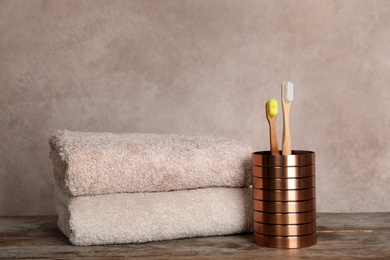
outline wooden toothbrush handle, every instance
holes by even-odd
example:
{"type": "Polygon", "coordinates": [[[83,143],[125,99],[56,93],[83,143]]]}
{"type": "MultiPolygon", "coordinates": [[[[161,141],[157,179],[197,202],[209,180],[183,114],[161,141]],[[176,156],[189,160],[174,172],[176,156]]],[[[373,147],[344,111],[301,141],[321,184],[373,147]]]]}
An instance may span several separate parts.
{"type": "Polygon", "coordinates": [[[283,103],[283,131],[282,150],[282,155],[291,155],[291,139],[290,132],[289,119],[290,109],[290,105],[289,103],[285,103],[284,105],[283,103]]]}
{"type": "Polygon", "coordinates": [[[275,120],[271,120],[270,123],[270,143],[271,155],[278,155],[280,154],[279,151],[277,139],[275,123],[275,120]]]}

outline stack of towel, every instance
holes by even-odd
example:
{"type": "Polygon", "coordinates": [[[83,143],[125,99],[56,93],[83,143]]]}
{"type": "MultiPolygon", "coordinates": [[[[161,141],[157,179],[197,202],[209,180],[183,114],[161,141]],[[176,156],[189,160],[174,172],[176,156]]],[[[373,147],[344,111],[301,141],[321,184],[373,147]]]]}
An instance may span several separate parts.
{"type": "Polygon", "coordinates": [[[252,210],[251,191],[248,187],[251,180],[251,148],[239,142],[212,136],[189,136],[146,134],[125,134],[72,132],[64,130],[56,132],[50,140],[51,156],[54,167],[54,177],[53,186],[56,208],[59,216],[58,226],[74,245],[88,245],[134,243],[200,236],[224,235],[252,231],[252,210]]]}

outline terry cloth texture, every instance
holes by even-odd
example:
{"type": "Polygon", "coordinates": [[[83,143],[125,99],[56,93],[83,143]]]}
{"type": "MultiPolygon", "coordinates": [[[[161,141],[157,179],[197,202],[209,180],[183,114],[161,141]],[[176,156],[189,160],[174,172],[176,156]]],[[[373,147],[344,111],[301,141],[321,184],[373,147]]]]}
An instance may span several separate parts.
{"type": "Polygon", "coordinates": [[[96,195],[132,192],[154,192],[180,190],[210,187],[249,187],[251,180],[251,147],[240,142],[219,137],[211,136],[185,136],[166,134],[140,134],[136,133],[128,134],[98,133],[72,132],[66,130],[57,132],[50,138],[51,156],[54,166],[54,174],[56,183],[68,194],[74,196],[96,195]]]}
{"type": "Polygon", "coordinates": [[[166,192],[144,193],[127,193],[92,196],[71,197],[64,192],[54,183],[55,202],[57,211],[59,216],[58,225],[61,230],[70,240],[73,245],[90,245],[136,243],[182,238],[205,236],[225,235],[252,231],[252,201],[250,188],[208,188],[166,192]]]}

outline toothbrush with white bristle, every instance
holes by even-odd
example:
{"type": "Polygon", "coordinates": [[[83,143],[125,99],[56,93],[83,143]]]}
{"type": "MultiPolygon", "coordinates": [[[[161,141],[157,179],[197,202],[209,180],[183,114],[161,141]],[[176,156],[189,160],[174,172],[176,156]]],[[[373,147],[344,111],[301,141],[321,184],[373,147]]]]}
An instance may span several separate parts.
{"type": "Polygon", "coordinates": [[[282,85],[282,95],[281,100],[282,98],[283,120],[283,130],[282,151],[282,155],[291,155],[291,150],[292,152],[291,145],[290,127],[289,125],[290,107],[294,97],[294,84],[291,82],[283,82],[282,85]]]}

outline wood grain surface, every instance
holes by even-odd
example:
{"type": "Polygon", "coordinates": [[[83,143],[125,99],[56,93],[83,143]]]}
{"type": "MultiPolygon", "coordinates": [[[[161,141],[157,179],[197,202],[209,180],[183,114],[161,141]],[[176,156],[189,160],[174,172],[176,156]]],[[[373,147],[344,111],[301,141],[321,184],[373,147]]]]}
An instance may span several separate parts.
{"type": "Polygon", "coordinates": [[[184,239],[138,244],[95,246],[72,246],[66,237],[58,230],[56,222],[57,216],[7,217],[0,217],[0,259],[72,259],[77,258],[100,259],[126,259],[130,258],[141,259],[260,259],[279,259],[283,258],[294,259],[312,258],[317,259],[354,259],[358,258],[383,259],[390,259],[390,213],[318,213],[317,221],[318,233],[318,244],[309,248],[297,249],[277,249],[260,247],[252,243],[252,234],[184,239]]]}

